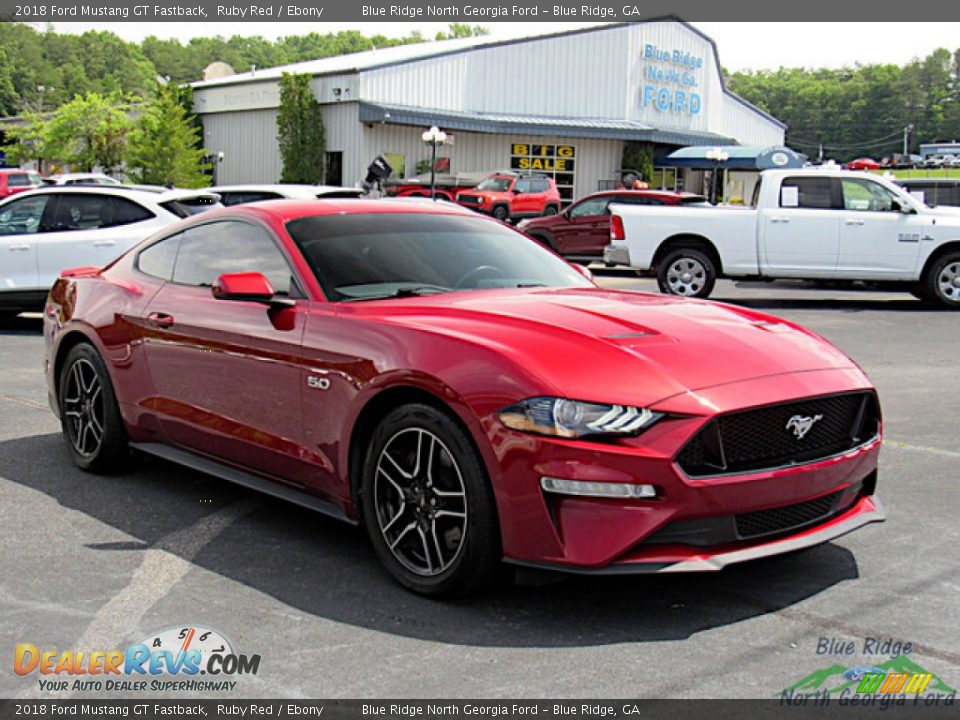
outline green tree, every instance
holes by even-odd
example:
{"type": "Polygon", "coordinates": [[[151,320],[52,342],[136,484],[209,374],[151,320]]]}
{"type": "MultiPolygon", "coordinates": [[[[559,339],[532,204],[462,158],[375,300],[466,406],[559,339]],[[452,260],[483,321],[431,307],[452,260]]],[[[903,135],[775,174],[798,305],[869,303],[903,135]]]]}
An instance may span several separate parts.
{"type": "Polygon", "coordinates": [[[123,163],[125,153],[127,136],[131,126],[129,103],[116,93],[106,96],[90,92],[87,96],[77,96],[71,101],[59,107],[47,123],[44,134],[47,159],[58,160],[83,172],[89,172],[98,166],[107,174],[114,174],[123,163]]]}
{"type": "Polygon", "coordinates": [[[28,159],[41,159],[74,167],[87,173],[99,166],[106,173],[113,175],[122,164],[125,153],[126,137],[131,125],[129,117],[130,105],[117,95],[105,96],[92,93],[82,97],[78,96],[59,108],[48,118],[38,113],[29,112],[25,116],[25,123],[23,127],[10,126],[5,132],[12,142],[6,149],[9,156],[16,161],[28,159]]]}
{"type": "Polygon", "coordinates": [[[296,74],[284,73],[280,83],[280,105],[277,118],[278,133],[277,137],[283,166],[281,182],[294,183],[319,183],[324,177],[325,130],[320,106],[313,94],[310,84],[312,77],[308,74],[296,74]]]}
{"type": "Polygon", "coordinates": [[[201,133],[188,109],[189,99],[184,98],[183,91],[171,84],[157,86],[152,99],[142,107],[128,141],[127,172],[132,178],[141,183],[192,188],[209,186],[210,178],[205,172],[204,158],[207,153],[201,146],[201,133]]]}

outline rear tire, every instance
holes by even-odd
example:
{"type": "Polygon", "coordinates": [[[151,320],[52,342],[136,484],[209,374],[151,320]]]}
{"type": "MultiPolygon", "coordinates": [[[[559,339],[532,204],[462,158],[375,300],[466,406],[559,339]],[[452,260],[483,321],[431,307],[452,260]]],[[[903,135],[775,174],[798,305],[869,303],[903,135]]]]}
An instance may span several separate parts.
{"type": "Polygon", "coordinates": [[[943,306],[955,309],[960,309],[960,252],[950,252],[935,260],[931,265],[926,275],[922,281],[922,289],[929,299],[943,306]]]}
{"type": "Polygon", "coordinates": [[[107,473],[121,469],[128,459],[128,440],[111,381],[105,365],[96,350],[86,342],[73,347],[66,357],[58,383],[59,409],[64,440],[74,463],[83,470],[96,473],[107,473]]]}
{"type": "Polygon", "coordinates": [[[468,436],[448,415],[429,405],[409,404],[390,411],[373,433],[365,459],[362,478],[362,509],[367,532],[378,558],[398,583],[418,594],[437,597],[470,593],[492,584],[503,572],[499,529],[493,496],[483,463],[468,436]]]}
{"type": "Polygon", "coordinates": [[[557,206],[553,205],[549,205],[545,207],[544,216],[554,216],[558,214],[558,210],[557,206]]]}
{"type": "Polygon", "coordinates": [[[659,264],[657,270],[657,278],[660,291],[665,294],[696,298],[707,298],[714,288],[717,276],[716,266],[709,256],[699,250],[684,248],[669,253],[659,264]]]}

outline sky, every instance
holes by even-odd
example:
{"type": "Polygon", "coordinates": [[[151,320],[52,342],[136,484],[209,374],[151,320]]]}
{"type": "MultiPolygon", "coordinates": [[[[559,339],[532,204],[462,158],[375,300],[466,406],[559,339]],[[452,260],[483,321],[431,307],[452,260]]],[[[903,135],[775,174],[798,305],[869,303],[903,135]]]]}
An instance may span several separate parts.
{"type": "MultiPolygon", "coordinates": [[[[924,57],[937,48],[944,47],[952,51],[960,47],[960,23],[763,23],[695,22],[691,23],[716,41],[723,66],[731,71],[750,69],[775,69],[779,67],[840,67],[856,64],[890,63],[902,65],[917,57],[924,57]]],[[[185,40],[197,36],[262,35],[270,40],[286,35],[354,29],[370,35],[404,36],[418,29],[428,38],[447,28],[447,23],[312,23],[59,23],[52,23],[58,32],[83,32],[90,29],[109,30],[128,40],[139,41],[149,35],[185,40]]],[[[520,23],[494,22],[483,24],[494,37],[506,38],[567,30],[589,25],[585,23],[520,23]]]]}

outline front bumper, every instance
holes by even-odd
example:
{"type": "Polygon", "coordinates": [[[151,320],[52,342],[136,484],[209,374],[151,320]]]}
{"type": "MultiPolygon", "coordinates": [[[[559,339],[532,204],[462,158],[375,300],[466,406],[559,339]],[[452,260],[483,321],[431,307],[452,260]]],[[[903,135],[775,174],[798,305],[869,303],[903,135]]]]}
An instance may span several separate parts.
{"type": "Polygon", "coordinates": [[[631,266],[630,252],[627,246],[623,244],[608,244],[603,251],[603,260],[606,265],[616,265],[631,266]]]}
{"type": "Polygon", "coordinates": [[[556,564],[506,560],[513,565],[578,574],[599,575],[618,575],[693,572],[712,572],[719,571],[730,565],[793,552],[828,542],[870,523],[886,521],[886,514],[881,502],[876,496],[865,496],[843,514],[805,532],[762,544],[736,549],[707,552],[678,548],[670,552],[655,551],[647,554],[629,557],[605,567],[587,568],[556,564]]]}
{"type": "Polygon", "coordinates": [[[505,560],[517,564],[589,573],[654,572],[717,570],[729,564],[791,551],[826,541],[884,517],[875,490],[881,438],[878,434],[857,446],[828,457],[766,469],[704,477],[689,477],[676,462],[681,449],[715,416],[747,407],[786,403],[805,397],[870,390],[869,382],[857,371],[835,370],[763,378],[678,396],[651,408],[669,415],[635,439],[599,442],[540,437],[509,430],[490,417],[486,422],[487,434],[498,460],[491,473],[500,517],[505,560]],[[547,492],[540,487],[543,476],[583,483],[626,483],[656,487],[655,498],[574,497],[547,492]],[[791,518],[801,512],[802,521],[780,522],[782,516],[791,518]],[[771,527],[754,530],[758,523],[773,522],[771,527]]]}

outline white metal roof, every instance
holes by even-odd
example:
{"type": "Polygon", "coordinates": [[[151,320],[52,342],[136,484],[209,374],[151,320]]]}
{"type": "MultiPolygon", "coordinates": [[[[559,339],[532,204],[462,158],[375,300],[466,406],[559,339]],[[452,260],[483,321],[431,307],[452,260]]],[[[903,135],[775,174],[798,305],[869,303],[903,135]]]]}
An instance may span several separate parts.
{"type": "MultiPolygon", "coordinates": [[[[263,69],[210,80],[191,83],[194,88],[206,88],[281,78],[284,73],[323,75],[348,73],[403,62],[428,58],[463,50],[504,43],[504,38],[480,36],[467,38],[417,43],[359,52],[263,69]]],[[[545,37],[551,33],[538,35],[524,36],[523,40],[545,37]]]]}

